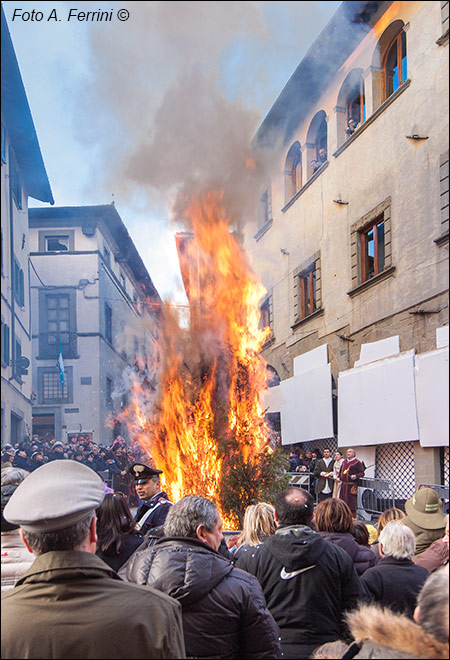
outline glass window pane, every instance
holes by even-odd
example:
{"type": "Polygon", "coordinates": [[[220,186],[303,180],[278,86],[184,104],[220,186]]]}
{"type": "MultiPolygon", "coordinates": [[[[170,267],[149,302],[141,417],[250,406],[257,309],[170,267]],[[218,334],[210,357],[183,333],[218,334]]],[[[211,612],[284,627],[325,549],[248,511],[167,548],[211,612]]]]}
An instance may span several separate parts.
{"type": "Polygon", "coordinates": [[[48,331],[51,332],[57,332],[58,330],[58,323],[55,321],[49,321],[48,326],[48,331]]]}
{"type": "Polygon", "coordinates": [[[49,321],[53,320],[57,320],[57,310],[55,309],[50,309],[48,310],[48,314],[47,316],[49,321]]]}
{"type": "Polygon", "coordinates": [[[67,333],[60,335],[61,340],[61,344],[69,344],[69,334],[67,333]]]}
{"type": "Polygon", "coordinates": [[[57,300],[56,298],[52,296],[48,296],[47,299],[47,308],[50,309],[56,309],[57,307],[57,300]]]}
{"type": "Polygon", "coordinates": [[[68,332],[69,330],[69,323],[66,321],[62,321],[59,323],[59,327],[60,331],[64,331],[68,332]]]}
{"type": "Polygon", "coordinates": [[[401,40],[401,46],[402,68],[402,82],[404,82],[407,78],[407,63],[406,40],[406,33],[402,31],[401,40]]]}
{"type": "Polygon", "coordinates": [[[46,251],[67,251],[68,249],[69,240],[68,236],[52,236],[50,237],[46,237],[46,251]]]}
{"type": "Polygon", "coordinates": [[[397,40],[395,40],[391,47],[386,60],[385,73],[386,71],[386,97],[388,97],[399,87],[398,74],[397,49],[397,40]]]}
{"type": "Polygon", "coordinates": [[[377,224],[377,234],[378,262],[377,266],[378,266],[377,272],[381,272],[384,270],[385,262],[385,251],[384,228],[384,221],[377,224]]]}
{"type": "Polygon", "coordinates": [[[67,309],[61,309],[59,313],[59,316],[60,320],[68,321],[69,319],[69,310],[67,309]]]}
{"type": "Polygon", "coordinates": [[[58,305],[60,309],[64,309],[69,307],[69,300],[68,296],[62,296],[58,298],[59,304],[60,305],[58,305]]]}

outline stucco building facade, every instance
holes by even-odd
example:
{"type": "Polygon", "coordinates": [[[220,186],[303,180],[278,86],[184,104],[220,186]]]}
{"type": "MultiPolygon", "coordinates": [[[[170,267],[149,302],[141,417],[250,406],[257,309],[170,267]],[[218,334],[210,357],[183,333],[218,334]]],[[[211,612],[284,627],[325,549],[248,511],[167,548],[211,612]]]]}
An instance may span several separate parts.
{"type": "Polygon", "coordinates": [[[1,139],[1,431],[2,445],[20,443],[31,431],[32,404],[31,399],[31,332],[29,274],[28,197],[53,204],[53,198],[18,64],[2,7],[1,14],[1,68],[2,90],[1,139]]]}
{"type": "Polygon", "coordinates": [[[126,425],[117,420],[129,402],[131,369],[157,368],[158,352],[158,331],[161,315],[161,300],[128,232],[113,204],[96,206],[30,209],[30,243],[32,318],[33,394],[33,433],[65,441],[74,434],[81,433],[102,444],[110,444],[119,433],[127,438],[126,425]],[[65,381],[62,386],[57,362],[60,348],[63,357],[65,381]]]}
{"type": "MultiPolygon", "coordinates": [[[[282,382],[295,377],[295,360],[326,345],[331,376],[330,395],[333,423],[327,439],[312,430],[307,440],[301,433],[284,434],[283,443],[312,447],[326,443],[336,447],[354,446],[367,465],[373,465],[371,476],[386,476],[396,464],[398,488],[406,498],[420,483],[448,483],[448,449],[441,439],[423,441],[425,422],[420,401],[411,406],[411,432],[399,421],[398,439],[381,435],[375,442],[364,440],[379,415],[385,415],[375,394],[370,408],[371,386],[365,393],[361,412],[344,407],[344,374],[357,385],[357,370],[371,364],[388,381],[392,359],[409,357],[408,380],[413,398],[417,393],[418,355],[439,351],[440,375],[448,365],[448,2],[344,2],[305,56],[259,128],[254,143],[269,163],[270,174],[263,184],[255,220],[245,226],[245,245],[267,290],[261,312],[272,333],[262,353],[282,382]],[[361,359],[368,346],[385,347],[366,361],[361,359]],[[356,441],[351,415],[362,440],[356,441]],[[393,349],[390,338],[397,338],[393,349]]],[[[448,431],[448,405],[432,414],[442,415],[442,427],[448,431]]],[[[435,379],[437,399],[441,396],[445,383],[435,379]]],[[[395,420],[395,402],[388,413],[395,420]]]]}

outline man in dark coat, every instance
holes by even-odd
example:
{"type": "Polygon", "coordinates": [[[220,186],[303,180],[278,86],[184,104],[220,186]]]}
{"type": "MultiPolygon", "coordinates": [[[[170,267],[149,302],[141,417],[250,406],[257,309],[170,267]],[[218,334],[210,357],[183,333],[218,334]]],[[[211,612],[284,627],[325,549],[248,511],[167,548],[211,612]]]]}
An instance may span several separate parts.
{"type": "Polygon", "coordinates": [[[135,463],[130,466],[130,472],[134,477],[137,496],[143,501],[136,513],[135,519],[136,523],[136,528],[144,534],[149,530],[163,525],[172,504],[169,500],[167,494],[161,488],[161,484],[160,475],[163,471],[148,466],[142,463],[135,463]]]}
{"type": "Polygon", "coordinates": [[[71,460],[48,463],[30,474],[16,489],[4,509],[4,519],[21,527],[21,536],[27,548],[38,557],[13,589],[9,590],[2,599],[2,640],[1,657],[13,659],[68,660],[85,659],[185,658],[180,605],[177,601],[153,589],[125,583],[96,555],[96,510],[104,498],[104,485],[100,477],[88,467],[71,460]]]}
{"type": "Polygon", "coordinates": [[[356,452],[352,449],[348,449],[346,456],[341,467],[339,478],[342,483],[340,495],[340,499],[346,502],[352,512],[353,517],[356,518],[358,484],[358,480],[364,477],[365,469],[362,463],[356,458],[356,452]]]}
{"type": "Polygon", "coordinates": [[[323,457],[317,460],[314,470],[314,476],[316,480],[315,493],[319,502],[332,497],[334,482],[333,476],[334,460],[331,456],[331,451],[329,448],[325,448],[323,452],[323,457]]]}
{"type": "Polygon", "coordinates": [[[278,627],[268,609],[259,582],[252,576],[236,568],[218,552],[222,537],[222,521],[214,503],[201,496],[191,495],[184,498],[170,508],[164,527],[166,536],[147,549],[140,551],[130,560],[126,579],[151,586],[179,600],[183,609],[183,625],[187,657],[198,658],[240,658],[249,659],[281,657],[278,627]]]}
{"type": "Polygon", "coordinates": [[[358,600],[366,596],[350,557],[345,551],[325,540],[309,526],[313,518],[314,502],[310,493],[302,488],[290,487],[280,493],[275,500],[275,516],[279,526],[274,535],[238,558],[236,566],[242,568],[258,578],[267,600],[268,607],[279,626],[284,659],[309,658],[315,648],[327,642],[336,641],[346,635],[343,623],[343,613],[357,606],[358,600]]]}

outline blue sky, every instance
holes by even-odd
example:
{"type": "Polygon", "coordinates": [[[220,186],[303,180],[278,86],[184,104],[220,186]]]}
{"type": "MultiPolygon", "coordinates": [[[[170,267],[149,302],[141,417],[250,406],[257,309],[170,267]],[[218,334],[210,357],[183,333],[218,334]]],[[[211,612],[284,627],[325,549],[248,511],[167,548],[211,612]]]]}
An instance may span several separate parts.
{"type": "Polygon", "coordinates": [[[236,108],[236,127],[244,124],[250,138],[308,49],[341,3],[335,2],[27,2],[4,1],[4,8],[34,120],[56,205],[88,205],[114,202],[136,245],[160,294],[175,301],[184,302],[169,211],[179,181],[158,174],[142,145],[164,145],[165,150],[185,150],[185,156],[191,158],[188,146],[194,155],[197,137],[204,143],[205,131],[215,132],[210,144],[220,144],[210,118],[208,122],[195,102],[195,94],[211,95],[215,102],[205,106],[215,108],[222,99],[232,120],[236,108]],[[182,144],[183,132],[178,133],[179,115],[166,118],[167,99],[172,99],[172,108],[180,103],[180,116],[194,109],[187,122],[189,146],[182,144]],[[80,21],[75,18],[68,19],[70,10],[112,12],[112,21],[80,21]],[[22,20],[33,9],[44,16],[40,21],[22,20]],[[116,13],[124,9],[130,14],[127,21],[119,21],[116,13]],[[58,21],[49,19],[55,9],[58,21]]]}

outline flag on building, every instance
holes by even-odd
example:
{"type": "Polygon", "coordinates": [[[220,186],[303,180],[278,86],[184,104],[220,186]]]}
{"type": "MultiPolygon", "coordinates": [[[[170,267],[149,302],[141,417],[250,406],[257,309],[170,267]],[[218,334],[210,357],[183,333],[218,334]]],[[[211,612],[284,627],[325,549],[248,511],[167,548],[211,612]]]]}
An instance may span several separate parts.
{"type": "Polygon", "coordinates": [[[59,372],[59,377],[60,383],[63,387],[64,386],[65,382],[65,376],[64,363],[62,354],[61,339],[59,342],[59,352],[57,364],[59,372]]]}

